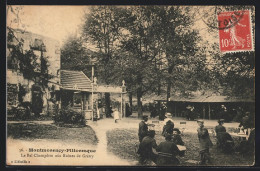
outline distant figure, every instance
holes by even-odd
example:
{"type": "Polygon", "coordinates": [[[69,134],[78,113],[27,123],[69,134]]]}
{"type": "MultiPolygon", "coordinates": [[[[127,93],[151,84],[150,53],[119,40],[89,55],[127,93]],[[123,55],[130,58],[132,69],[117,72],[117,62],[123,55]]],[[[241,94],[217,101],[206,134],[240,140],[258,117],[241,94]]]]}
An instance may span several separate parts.
{"type": "Polygon", "coordinates": [[[172,140],[171,141],[177,145],[182,145],[183,147],[184,143],[182,140],[182,139],[180,135],[180,132],[178,128],[174,128],[173,131],[172,140]]]}
{"type": "Polygon", "coordinates": [[[142,142],[142,139],[146,136],[148,135],[148,127],[147,123],[148,119],[148,116],[145,116],[144,114],[143,119],[139,124],[139,128],[138,132],[139,142],[142,142]]]}
{"type": "Polygon", "coordinates": [[[213,145],[210,139],[208,131],[205,127],[204,129],[204,121],[200,120],[197,120],[197,122],[199,126],[198,130],[197,128],[199,142],[200,144],[200,164],[205,165],[203,164],[211,163],[210,155],[209,150],[209,148],[213,146],[213,145]]]}
{"type": "Polygon", "coordinates": [[[190,105],[186,107],[187,111],[186,112],[186,116],[187,120],[194,120],[195,118],[195,113],[194,108],[195,110],[194,106],[190,106],[190,105]]]}
{"type": "Polygon", "coordinates": [[[150,117],[153,118],[157,116],[157,114],[156,107],[153,105],[151,105],[150,108],[151,113],[150,117]]]}
{"type": "Polygon", "coordinates": [[[228,113],[227,108],[225,105],[221,105],[220,115],[219,120],[221,118],[225,119],[226,122],[230,122],[233,118],[232,119],[231,114],[228,113]]]}
{"type": "Polygon", "coordinates": [[[130,117],[128,116],[132,115],[132,112],[130,107],[128,103],[126,103],[126,117],[130,117]]]}
{"type": "Polygon", "coordinates": [[[111,106],[109,107],[108,116],[106,117],[112,117],[113,110],[111,106]]]}
{"type": "Polygon", "coordinates": [[[176,156],[180,154],[180,150],[178,148],[176,144],[171,141],[171,135],[167,135],[165,138],[166,141],[160,143],[157,149],[158,155],[157,161],[157,165],[162,166],[179,165],[180,163],[176,156]]]}
{"type": "Polygon", "coordinates": [[[114,117],[114,122],[117,123],[117,120],[121,119],[120,118],[120,114],[117,108],[116,108],[113,113],[114,117]]]}
{"type": "Polygon", "coordinates": [[[162,106],[160,108],[159,120],[164,120],[165,119],[165,115],[167,108],[165,104],[162,104],[162,106]]]}
{"type": "Polygon", "coordinates": [[[153,151],[153,149],[157,150],[157,144],[155,138],[154,140],[155,132],[154,130],[151,130],[147,132],[147,136],[144,137],[141,142],[139,146],[139,148],[137,152],[140,156],[140,157],[139,161],[141,165],[146,164],[152,161],[152,162],[156,163],[157,157],[157,156],[153,151]]]}
{"type": "Polygon", "coordinates": [[[215,128],[217,139],[217,147],[221,149],[224,153],[228,153],[233,152],[234,142],[230,134],[226,132],[226,128],[223,126],[224,122],[224,119],[219,119],[218,123],[220,124],[215,127],[215,128]]]}

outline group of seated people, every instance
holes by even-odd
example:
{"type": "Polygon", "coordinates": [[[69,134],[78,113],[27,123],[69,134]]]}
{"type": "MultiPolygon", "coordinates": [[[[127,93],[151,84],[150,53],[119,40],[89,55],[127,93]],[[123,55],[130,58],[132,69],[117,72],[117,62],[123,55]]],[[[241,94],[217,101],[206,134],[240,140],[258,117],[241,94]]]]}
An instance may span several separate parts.
{"type": "MultiPolygon", "coordinates": [[[[226,133],[226,129],[223,125],[224,123],[224,119],[219,119],[221,120],[218,120],[219,125],[216,126],[215,129],[217,140],[217,146],[222,152],[230,154],[233,152],[238,152],[242,154],[252,154],[254,151],[255,133],[255,129],[251,129],[251,132],[247,139],[247,141],[245,137],[240,139],[242,139],[239,144],[235,145],[234,141],[230,134],[227,131],[226,133]]],[[[248,135],[248,130],[247,131],[246,129],[245,134],[248,135]]],[[[241,123],[240,126],[241,128],[241,123]]],[[[247,130],[247,127],[246,128],[247,130]]]]}
{"type": "MultiPolygon", "coordinates": [[[[152,162],[157,165],[167,166],[168,165],[176,165],[181,164],[176,156],[184,156],[185,151],[180,150],[178,147],[185,146],[180,135],[181,134],[178,128],[174,128],[174,124],[172,120],[168,117],[164,120],[164,124],[162,134],[166,140],[157,145],[155,138],[154,140],[155,134],[155,130],[148,130],[148,127],[146,123],[149,117],[144,116],[143,121],[140,122],[139,127],[139,138],[140,144],[137,152],[140,157],[139,161],[141,165],[149,164],[148,165],[152,164],[149,162],[152,162]]],[[[224,119],[219,119],[218,124],[215,128],[217,143],[216,141],[217,148],[219,148],[222,152],[230,154],[236,150],[237,151],[243,152],[243,150],[248,152],[253,147],[254,141],[254,128],[250,135],[248,141],[243,141],[236,147],[233,139],[230,134],[225,130],[227,129],[223,126],[224,122],[224,119]]]]}
{"type": "Polygon", "coordinates": [[[184,155],[184,151],[180,150],[177,146],[178,145],[184,145],[184,143],[181,138],[179,129],[175,128],[174,127],[174,123],[170,120],[166,120],[166,122],[164,126],[162,134],[165,138],[165,141],[161,142],[158,146],[157,144],[155,138],[154,140],[155,132],[156,131],[147,129],[146,128],[147,132],[146,136],[140,137],[140,133],[145,126],[144,122],[148,120],[149,119],[145,116],[143,121],[139,124],[139,138],[140,142],[138,150],[138,154],[140,155],[140,164],[147,164],[147,162],[152,162],[156,164],[157,165],[165,166],[170,165],[177,165],[180,163],[177,157],[175,156],[182,156],[184,155]]]}

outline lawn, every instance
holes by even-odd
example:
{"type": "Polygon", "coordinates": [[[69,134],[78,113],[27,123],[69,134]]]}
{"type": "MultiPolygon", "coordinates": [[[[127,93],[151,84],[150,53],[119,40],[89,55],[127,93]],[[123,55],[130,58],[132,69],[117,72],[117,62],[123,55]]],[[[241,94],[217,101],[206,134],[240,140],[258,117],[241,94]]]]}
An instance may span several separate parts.
{"type": "Polygon", "coordinates": [[[86,127],[76,128],[60,127],[53,124],[40,124],[32,122],[27,122],[25,123],[8,123],[7,126],[7,136],[11,138],[16,139],[27,140],[32,141],[35,139],[51,139],[60,140],[66,142],[77,142],[95,145],[99,142],[98,141],[94,131],[91,127],[87,126],[86,127]]]}
{"type": "MultiPolygon", "coordinates": [[[[132,161],[138,161],[138,156],[136,153],[136,148],[139,143],[136,129],[114,129],[107,132],[108,146],[108,150],[112,152],[121,158],[126,159],[132,161]]],[[[210,151],[214,166],[245,166],[252,165],[254,160],[254,156],[243,156],[239,154],[224,154],[219,151],[216,147],[216,141],[214,137],[210,137],[214,145],[210,151]]],[[[193,133],[185,133],[181,136],[184,142],[187,149],[184,157],[179,157],[182,166],[196,166],[197,164],[188,161],[199,161],[199,144],[197,134],[193,133]]],[[[155,137],[157,144],[164,141],[164,137],[157,132],[155,137]]]]}

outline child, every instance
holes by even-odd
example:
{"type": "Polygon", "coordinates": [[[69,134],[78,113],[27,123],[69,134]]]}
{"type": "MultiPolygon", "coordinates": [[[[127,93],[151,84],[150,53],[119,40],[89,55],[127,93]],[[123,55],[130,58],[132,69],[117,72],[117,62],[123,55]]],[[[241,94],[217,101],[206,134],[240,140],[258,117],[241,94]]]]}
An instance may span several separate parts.
{"type": "Polygon", "coordinates": [[[120,114],[117,108],[116,108],[113,113],[114,117],[114,122],[117,123],[117,122],[120,118],[119,114],[120,116],[120,114]]]}
{"type": "Polygon", "coordinates": [[[213,145],[210,139],[208,131],[205,127],[204,129],[204,121],[202,120],[197,120],[197,122],[199,126],[198,130],[197,128],[198,135],[200,146],[200,155],[201,159],[200,164],[204,164],[203,165],[207,163],[207,161],[210,165],[211,162],[210,157],[209,148],[213,146],[213,145]]]}

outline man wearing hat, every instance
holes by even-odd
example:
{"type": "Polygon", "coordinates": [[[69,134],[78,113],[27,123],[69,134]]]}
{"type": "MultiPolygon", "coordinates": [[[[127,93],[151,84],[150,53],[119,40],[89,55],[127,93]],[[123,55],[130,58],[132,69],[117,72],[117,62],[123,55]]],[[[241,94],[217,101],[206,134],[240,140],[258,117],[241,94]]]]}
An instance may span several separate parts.
{"type": "Polygon", "coordinates": [[[138,132],[139,142],[142,142],[142,139],[146,136],[147,136],[148,131],[148,127],[147,123],[148,119],[148,116],[144,115],[143,118],[143,119],[139,124],[139,128],[138,132]]]}
{"type": "Polygon", "coordinates": [[[200,144],[200,164],[204,164],[208,163],[206,162],[211,163],[210,155],[209,150],[209,148],[213,146],[213,145],[210,139],[208,131],[204,126],[204,121],[202,120],[197,120],[197,122],[199,126],[198,130],[197,128],[199,142],[200,144]]]}

